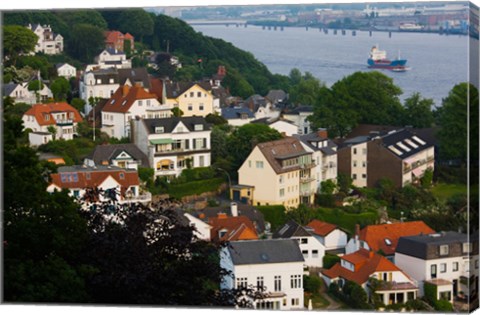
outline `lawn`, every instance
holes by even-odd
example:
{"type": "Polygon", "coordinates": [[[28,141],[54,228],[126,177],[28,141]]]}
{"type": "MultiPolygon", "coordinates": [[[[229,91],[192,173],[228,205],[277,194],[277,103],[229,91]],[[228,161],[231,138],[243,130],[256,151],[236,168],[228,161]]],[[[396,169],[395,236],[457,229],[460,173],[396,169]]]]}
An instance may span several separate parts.
{"type": "Polygon", "coordinates": [[[264,216],[265,221],[270,222],[271,226],[271,232],[275,231],[281,226],[286,223],[285,207],[281,205],[274,205],[272,206],[257,206],[257,208],[264,216]]]}
{"type": "MultiPolygon", "coordinates": [[[[444,201],[457,194],[466,194],[467,192],[467,185],[461,184],[452,184],[440,183],[432,187],[431,190],[435,197],[437,197],[439,200],[444,201]]],[[[478,185],[476,187],[478,190],[478,185]]]]}

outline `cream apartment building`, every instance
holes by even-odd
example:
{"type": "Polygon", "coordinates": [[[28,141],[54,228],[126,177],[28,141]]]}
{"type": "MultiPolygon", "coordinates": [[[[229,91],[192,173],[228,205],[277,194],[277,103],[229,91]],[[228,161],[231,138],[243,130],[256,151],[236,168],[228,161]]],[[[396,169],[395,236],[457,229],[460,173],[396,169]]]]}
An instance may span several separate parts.
{"type": "Polygon", "coordinates": [[[316,182],[312,170],[315,164],[312,160],[312,153],[306,151],[298,139],[288,137],[283,139],[259,144],[255,147],[240,168],[238,172],[239,176],[239,185],[253,186],[255,191],[251,201],[253,205],[283,205],[288,208],[298,207],[299,204],[312,204],[314,201],[314,196],[316,189],[316,182]]]}
{"type": "Polygon", "coordinates": [[[214,113],[214,97],[211,92],[211,86],[206,83],[188,83],[174,82],[165,84],[166,93],[165,104],[170,106],[179,108],[183,113],[183,117],[198,116],[204,117],[214,113]]]}

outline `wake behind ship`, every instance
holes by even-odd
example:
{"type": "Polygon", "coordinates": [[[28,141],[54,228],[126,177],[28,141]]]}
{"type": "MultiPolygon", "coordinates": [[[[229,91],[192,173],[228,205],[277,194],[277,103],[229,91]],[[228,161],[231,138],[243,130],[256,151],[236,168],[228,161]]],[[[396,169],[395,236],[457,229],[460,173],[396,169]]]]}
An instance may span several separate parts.
{"type": "Polygon", "coordinates": [[[379,50],[378,46],[373,46],[370,52],[368,62],[368,67],[374,69],[386,69],[394,71],[405,71],[409,69],[406,66],[407,60],[398,58],[394,60],[387,59],[386,52],[387,51],[379,50]]]}

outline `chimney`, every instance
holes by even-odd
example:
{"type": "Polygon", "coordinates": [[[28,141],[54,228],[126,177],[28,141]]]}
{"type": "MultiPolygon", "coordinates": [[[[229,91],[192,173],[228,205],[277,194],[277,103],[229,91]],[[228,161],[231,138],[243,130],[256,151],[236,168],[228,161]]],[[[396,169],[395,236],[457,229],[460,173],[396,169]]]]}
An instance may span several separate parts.
{"type": "Polygon", "coordinates": [[[323,128],[319,128],[317,131],[317,136],[320,138],[328,138],[328,134],[327,129],[323,128]]]}
{"type": "Polygon", "coordinates": [[[226,219],[227,217],[226,213],[218,213],[217,216],[217,218],[222,219],[226,219]]]}
{"type": "Polygon", "coordinates": [[[231,213],[232,217],[237,217],[238,215],[238,208],[237,203],[233,202],[231,202],[230,205],[231,213]]]}
{"type": "Polygon", "coordinates": [[[360,232],[360,226],[361,225],[357,224],[355,226],[355,233],[356,239],[358,239],[360,232]]]}

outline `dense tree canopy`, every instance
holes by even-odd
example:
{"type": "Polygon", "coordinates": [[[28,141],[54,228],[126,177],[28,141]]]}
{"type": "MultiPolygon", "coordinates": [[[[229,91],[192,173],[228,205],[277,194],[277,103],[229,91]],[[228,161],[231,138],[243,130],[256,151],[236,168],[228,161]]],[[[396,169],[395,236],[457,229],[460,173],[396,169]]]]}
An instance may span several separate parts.
{"type": "Polygon", "coordinates": [[[27,54],[33,51],[37,42],[38,37],[35,33],[28,29],[24,27],[16,25],[4,25],[3,28],[3,40],[4,58],[7,58],[8,64],[16,65],[16,62],[19,56],[23,54],[27,54]]]}
{"type": "Polygon", "coordinates": [[[71,33],[71,37],[66,46],[68,53],[75,58],[83,62],[88,63],[93,62],[94,57],[98,55],[101,51],[105,45],[104,40],[104,34],[102,30],[95,26],[88,24],[77,24],[72,27],[71,33]]]}
{"type": "Polygon", "coordinates": [[[144,36],[152,35],[154,28],[154,21],[149,13],[142,9],[128,9],[124,10],[119,14],[117,22],[119,30],[125,33],[127,32],[133,35],[137,40],[142,41],[144,36]]]}
{"type": "Polygon", "coordinates": [[[410,125],[415,128],[426,128],[431,127],[434,122],[434,118],[432,110],[433,103],[435,102],[431,99],[426,99],[421,97],[420,93],[415,93],[405,100],[405,112],[404,125],[410,125]]]}

